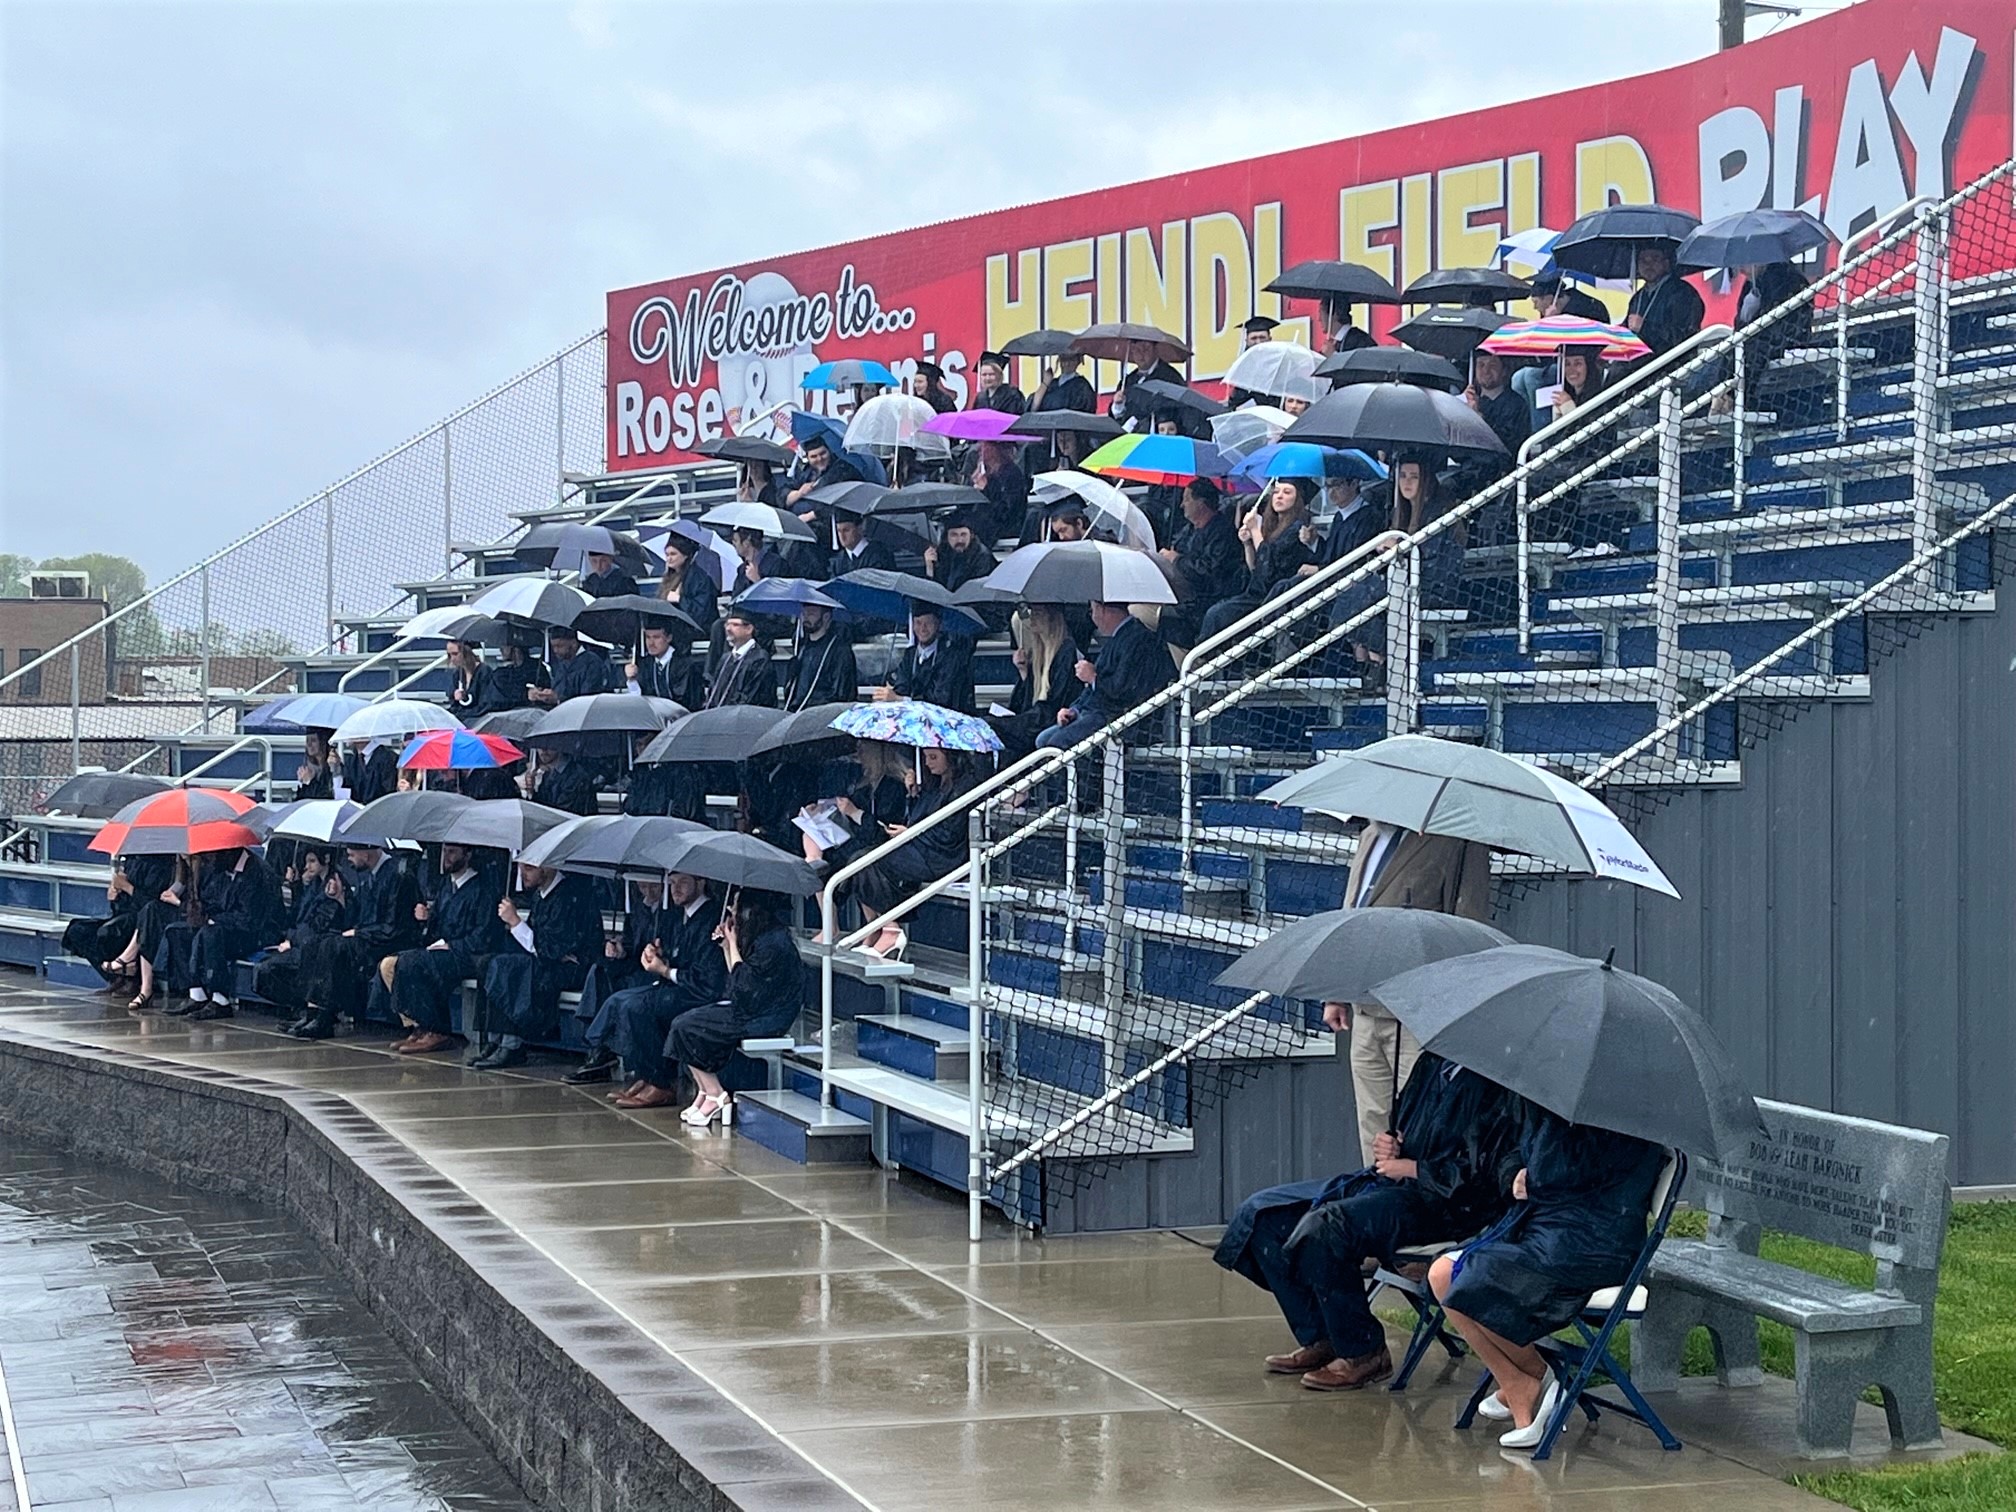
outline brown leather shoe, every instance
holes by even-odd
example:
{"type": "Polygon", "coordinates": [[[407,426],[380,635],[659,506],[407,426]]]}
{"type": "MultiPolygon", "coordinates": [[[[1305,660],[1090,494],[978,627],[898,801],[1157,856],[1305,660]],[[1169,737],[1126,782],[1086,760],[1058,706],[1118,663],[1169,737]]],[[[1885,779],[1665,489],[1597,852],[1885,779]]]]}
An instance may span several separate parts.
{"type": "Polygon", "coordinates": [[[624,1109],[644,1109],[668,1106],[680,1101],[676,1091],[647,1084],[642,1092],[617,1098],[614,1106],[624,1109]]]}
{"type": "Polygon", "coordinates": [[[1383,1346],[1375,1352],[1349,1359],[1339,1358],[1322,1368],[1303,1375],[1302,1383],[1306,1388],[1319,1391],[1342,1391],[1359,1389],[1387,1378],[1394,1372],[1389,1351],[1383,1346]]]}
{"type": "Polygon", "coordinates": [[[1302,1374],[1325,1367],[1337,1358],[1335,1350],[1324,1340],[1311,1345],[1299,1348],[1291,1353],[1270,1355],[1265,1358],[1265,1366],[1270,1373],[1287,1374],[1302,1374]]]}
{"type": "Polygon", "coordinates": [[[1419,1284],[1425,1284],[1429,1277],[1430,1263],[1423,1261],[1412,1261],[1399,1266],[1395,1273],[1404,1279],[1419,1284]]]}
{"type": "Polygon", "coordinates": [[[418,1032],[405,1040],[398,1042],[393,1048],[402,1054],[424,1054],[442,1049],[452,1044],[452,1037],[445,1034],[430,1032],[418,1032]]]}

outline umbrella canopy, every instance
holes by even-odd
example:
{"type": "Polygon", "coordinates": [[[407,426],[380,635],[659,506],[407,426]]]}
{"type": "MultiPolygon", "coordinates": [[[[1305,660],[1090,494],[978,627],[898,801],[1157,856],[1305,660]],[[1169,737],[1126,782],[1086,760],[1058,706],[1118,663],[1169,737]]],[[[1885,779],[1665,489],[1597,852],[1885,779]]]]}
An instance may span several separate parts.
{"type": "Polygon", "coordinates": [[[1030,603],[1069,604],[1095,602],[1171,604],[1177,601],[1169,583],[1153,557],[1143,550],[1094,541],[1033,543],[1016,549],[983,579],[975,580],[991,593],[1030,603]]]}
{"type": "Polygon", "coordinates": [[[398,764],[403,768],[417,770],[471,770],[500,768],[524,759],[524,752],[505,738],[462,729],[432,731],[416,735],[401,752],[398,764]]]}
{"type": "Polygon", "coordinates": [[[523,706],[492,712],[478,717],[470,723],[469,728],[478,732],[502,737],[512,741],[521,741],[547,716],[548,710],[538,706],[523,706]]]}
{"type": "Polygon", "coordinates": [[[739,557],[731,545],[722,535],[695,522],[679,520],[646,532],[655,536],[660,533],[682,540],[695,553],[694,561],[714,582],[718,589],[732,582],[741,565],[739,557]]]}
{"type": "Polygon", "coordinates": [[[669,699],[626,693],[605,693],[568,699],[546,713],[536,728],[525,737],[527,745],[568,750],[578,749],[587,738],[611,734],[654,732],[688,712],[683,705],[669,699]]]}
{"type": "Polygon", "coordinates": [[[1089,356],[1139,363],[1163,360],[1174,363],[1186,360],[1191,354],[1190,346],[1179,337],[1153,326],[1137,323],[1115,322],[1090,326],[1073,340],[1070,350],[1089,356]]]}
{"type": "MultiPolygon", "coordinates": [[[[1068,431],[1089,437],[1108,437],[1123,434],[1124,426],[1107,416],[1071,410],[1050,410],[1027,413],[1015,418],[1017,430],[1037,435],[1068,431]]],[[[1140,387],[1145,389],[1152,380],[1145,380],[1140,387]]]]}
{"type": "Polygon", "coordinates": [[[700,833],[687,835],[677,846],[664,847],[665,869],[711,880],[727,886],[774,892],[801,897],[817,894],[823,878],[803,861],[752,835],[729,831],[705,829],[700,833]]]}
{"type": "Polygon", "coordinates": [[[636,758],[640,764],[668,763],[736,762],[748,759],[753,745],[786,717],[780,709],[743,705],[700,710],[669,723],[636,758]]]}
{"type": "Polygon", "coordinates": [[[1142,379],[1134,391],[1154,401],[1156,406],[1188,411],[1207,418],[1225,412],[1227,406],[1219,401],[1186,384],[1176,383],[1163,379],[1142,379]]]}
{"type": "MultiPolygon", "coordinates": [[[[1317,376],[1329,379],[1335,388],[1378,382],[1405,382],[1459,393],[1465,385],[1465,375],[1447,359],[1418,349],[1379,346],[1356,349],[1327,357],[1317,370],[1317,376]]],[[[1486,316],[1496,312],[1477,311],[1486,316]]],[[[1478,331],[1477,339],[1487,332],[1478,331]]]]}
{"type": "Polygon", "coordinates": [[[1651,349],[1634,333],[1623,327],[1569,315],[1553,315],[1538,320],[1510,322],[1480,342],[1480,350],[1501,355],[1519,357],[1557,357],[1563,347],[1593,347],[1604,360],[1627,361],[1648,355],[1651,349]]]}
{"type": "Polygon", "coordinates": [[[761,610],[775,614],[794,614],[807,604],[839,610],[841,603],[824,592],[824,585],[803,578],[765,578],[751,585],[732,601],[738,607],[761,610]]]}
{"type": "Polygon", "coordinates": [[[674,868],[663,863],[694,835],[713,832],[704,824],[666,816],[597,815],[579,818],[549,829],[525,847],[519,856],[520,863],[557,869],[614,873],[662,874],[674,868]]]}
{"type": "Polygon", "coordinates": [[[409,838],[505,850],[515,855],[546,832],[579,816],[521,799],[491,799],[468,802],[465,808],[441,811],[440,815],[409,826],[409,838]]]}
{"type": "Polygon", "coordinates": [[[1671,253],[1701,224],[1698,218],[1684,211],[1657,204],[1615,204],[1592,212],[1573,222],[1552,245],[1552,255],[1559,268],[1601,277],[1623,278],[1633,276],[1638,251],[1649,246],[1671,253]]]}
{"type": "Polygon", "coordinates": [[[861,517],[869,515],[892,491],[886,487],[858,480],[849,480],[813,489],[804,496],[804,501],[829,512],[861,517]]]}
{"type": "Polygon", "coordinates": [[[1680,272],[1732,269],[1791,261],[1836,240],[1831,230],[1809,211],[1761,209],[1736,213],[1697,227],[1676,248],[1675,269],[1680,272]]]}
{"type": "Polygon", "coordinates": [[[750,750],[751,757],[788,752],[794,760],[818,760],[844,755],[853,749],[855,738],[834,729],[834,720],[858,705],[848,702],[830,702],[806,707],[788,716],[754,742],[750,750]]]}
{"type": "Polygon", "coordinates": [[[1015,427],[1022,417],[993,409],[976,409],[937,415],[922,429],[930,433],[958,440],[1023,442],[1037,439],[1034,435],[1016,433],[1015,427]]]}
{"type": "Polygon", "coordinates": [[[1275,405],[1251,404],[1212,418],[1210,424],[1212,441],[1224,451],[1235,456],[1244,457],[1260,447],[1277,440],[1295,418],[1275,405]]]}
{"type": "Polygon", "coordinates": [[[701,515],[698,521],[703,525],[718,526],[729,530],[744,529],[757,531],[768,539],[817,540],[813,530],[794,514],[772,506],[749,501],[732,501],[714,507],[701,515]]]}
{"type": "Polygon", "coordinates": [[[472,613],[512,620],[544,627],[571,626],[576,615],[591,602],[589,596],[577,588],[539,576],[529,575],[503,579],[469,601],[464,607],[472,613]]]}
{"type": "Polygon", "coordinates": [[[1399,302],[1403,304],[1436,304],[1467,305],[1475,301],[1496,304],[1530,296],[1531,284],[1526,280],[1496,268],[1459,268],[1434,269],[1415,279],[1402,291],[1399,302]]]}
{"type": "Polygon", "coordinates": [[[336,729],[348,717],[369,704],[367,699],[340,693],[306,693],[281,701],[273,710],[275,717],[303,728],[336,729]]]}
{"type": "Polygon", "coordinates": [[[1499,1083],[1567,1120],[1698,1153],[1716,1155],[1736,1148],[1763,1130],[1755,1103],[1727,1050],[1696,1012],[1659,984],[1599,962],[1540,946],[1513,944],[1424,965],[1378,984],[1371,993],[1428,1049],[1499,1083]]]}
{"type": "Polygon", "coordinates": [[[795,459],[795,454],[788,448],[778,443],[752,436],[730,436],[711,441],[701,442],[692,449],[698,454],[728,461],[764,463],[774,467],[789,466],[795,459]]]}
{"type": "Polygon", "coordinates": [[[1031,481],[1031,498],[1044,505],[1055,504],[1068,497],[1076,498],[1084,507],[1092,528],[1108,530],[1125,545],[1152,552],[1156,545],[1152,526],[1145,515],[1118,486],[1074,468],[1035,474],[1031,481]]]}
{"type": "MultiPolygon", "coordinates": [[[[1415,351],[1454,361],[1466,360],[1478,344],[1511,321],[1512,317],[1496,310],[1473,307],[1434,306],[1394,326],[1392,335],[1415,351]]],[[[1375,348],[1348,354],[1352,356],[1371,356],[1375,348]]],[[[1408,381],[1422,381],[1412,374],[1402,376],[1408,381]]]]}
{"type": "Polygon", "coordinates": [[[279,804],[260,804],[245,814],[244,823],[264,840],[276,835],[327,843],[340,843],[338,838],[344,827],[364,812],[363,806],[347,800],[311,799],[279,804]]]}
{"type": "Polygon", "coordinates": [[[1227,387],[1278,397],[1290,397],[1313,401],[1325,391],[1322,385],[1314,380],[1321,356],[1308,347],[1284,341],[1268,340],[1244,348],[1225,371],[1223,380],[1227,387]]]}
{"type": "Polygon", "coordinates": [[[933,580],[887,569],[860,569],[843,574],[823,585],[826,594],[857,616],[883,620],[895,625],[907,625],[914,605],[925,605],[939,611],[948,621],[948,628],[977,632],[986,629],[983,619],[955,603],[949,590],[933,580]]]}
{"type": "Polygon", "coordinates": [[[841,390],[864,384],[872,384],[893,388],[898,381],[894,373],[881,362],[858,359],[839,359],[820,363],[807,371],[799,386],[806,390],[841,390]]]}
{"type": "Polygon", "coordinates": [[[490,645],[503,645],[510,629],[501,619],[473,610],[466,604],[434,607],[417,614],[400,626],[397,635],[405,639],[447,639],[477,642],[490,645]]]}
{"type": "Polygon", "coordinates": [[[242,818],[257,806],[251,797],[227,790],[178,788],[139,799],[119,810],[89,843],[88,849],[109,855],[156,854],[198,854],[258,845],[260,837],[242,818]]]}
{"type": "Polygon", "coordinates": [[[436,730],[454,730],[462,728],[461,721],[443,707],[419,700],[389,699],[367,705],[349,716],[334,729],[333,740],[340,743],[387,739],[405,740],[416,734],[436,730]]]}
{"type": "Polygon", "coordinates": [[[457,792],[423,789],[387,794],[364,807],[332,837],[337,843],[383,845],[393,841],[434,838],[439,827],[450,816],[478,802],[457,792]]]}
{"type": "Polygon", "coordinates": [[[999,348],[1002,354],[1011,357],[1020,356],[1041,357],[1058,355],[1071,350],[1077,338],[1074,333],[1050,329],[1042,329],[1011,338],[999,348]]]}
{"type": "Polygon", "coordinates": [[[849,706],[833,718],[831,728],[859,739],[874,740],[920,748],[929,747],[980,753],[1001,751],[1003,745],[992,727],[983,720],[931,703],[906,698],[849,706]]]}
{"type": "Polygon", "coordinates": [[[1129,433],[1107,442],[1083,460],[1083,467],[1090,472],[1153,484],[1182,484],[1198,477],[1222,478],[1231,475],[1239,460],[1213,443],[1183,436],[1129,433]]]}
{"type": "Polygon", "coordinates": [[[1278,478],[1354,479],[1363,482],[1385,480],[1389,470],[1363,452],[1297,442],[1281,442],[1262,447],[1243,460],[1235,470],[1234,477],[1255,483],[1278,478]]]}
{"type": "MultiPolygon", "coordinates": [[[[989,505],[992,499],[983,491],[966,485],[931,481],[914,483],[886,492],[874,509],[877,514],[929,513],[989,505]]],[[[1015,417],[1017,425],[1026,417],[1015,417]]]]}
{"type": "Polygon", "coordinates": [[[664,563],[646,549],[636,537],[611,530],[601,525],[576,522],[544,522],[531,526],[514,546],[515,558],[538,569],[558,568],[585,569],[588,554],[609,555],[634,572],[661,573],[664,563]]]}
{"type": "Polygon", "coordinates": [[[1352,385],[1318,400],[1283,434],[1283,441],[1308,441],[1363,450],[1420,451],[1441,456],[1505,456],[1506,448],[1474,409],[1455,396],[1407,383],[1352,385]]]}
{"type": "Polygon", "coordinates": [[[1372,270],[1356,263],[1313,259],[1292,266],[1265,286],[1266,291],[1290,297],[1370,304],[1398,304],[1401,297],[1391,282],[1372,270]]]}
{"type": "Polygon", "coordinates": [[[899,448],[910,448],[926,456],[942,457],[950,455],[946,437],[923,429],[938,413],[927,401],[913,395],[890,393],[879,395],[859,407],[850,420],[844,436],[846,449],[858,449],[893,455],[899,448]]]}
{"type": "Polygon", "coordinates": [[[1504,235],[1496,246],[1496,257],[1499,267],[1506,269],[1525,268],[1537,274],[1553,264],[1552,250],[1561,233],[1548,227],[1533,227],[1504,235]]]}
{"type": "Polygon", "coordinates": [[[43,813],[88,818],[109,818],[124,808],[173,789],[168,779],[143,774],[108,771],[85,771],[67,779],[37,806],[43,813]]]}
{"type": "Polygon", "coordinates": [[[1427,909],[1397,908],[1357,908],[1325,911],[1294,921],[1246,952],[1215,979],[1217,985],[1247,991],[1265,991],[1287,998],[1329,1002],[1363,1002],[1382,981],[1430,963],[1514,943],[1510,937],[1484,923],[1427,909]]]}
{"type": "Polygon", "coordinates": [[[675,639],[695,640],[705,638],[706,632],[674,602],[639,594],[626,594],[593,600],[575,616],[572,627],[582,634],[610,645],[635,645],[643,627],[654,626],[667,629],[675,639]]]}
{"type": "Polygon", "coordinates": [[[1675,897],[1678,891],[1611,810],[1583,788],[1501,752],[1427,736],[1409,735],[1388,738],[1307,769],[1272,785],[1259,795],[1271,801],[1346,816],[1362,816],[1423,833],[1453,836],[1548,860],[1577,873],[1624,881],[1675,897]]]}

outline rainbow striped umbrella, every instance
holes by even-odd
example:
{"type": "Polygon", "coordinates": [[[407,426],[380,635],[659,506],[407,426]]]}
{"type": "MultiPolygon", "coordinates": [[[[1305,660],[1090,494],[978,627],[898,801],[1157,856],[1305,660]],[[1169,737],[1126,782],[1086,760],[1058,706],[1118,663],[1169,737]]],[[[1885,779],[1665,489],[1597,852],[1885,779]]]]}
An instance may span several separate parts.
{"type": "Polygon", "coordinates": [[[1623,327],[1574,316],[1558,315],[1530,321],[1517,321],[1503,326],[1482,341],[1479,350],[1503,356],[1530,357],[1556,357],[1562,348],[1570,346],[1599,346],[1599,356],[1607,360],[1630,360],[1649,355],[1650,349],[1638,336],[1623,327]]]}
{"type": "Polygon", "coordinates": [[[258,805],[247,795],[223,789],[176,789],[139,800],[118,811],[86,848],[109,855],[158,854],[196,854],[259,845],[260,837],[241,818],[258,805]]]}
{"type": "Polygon", "coordinates": [[[401,752],[398,764],[401,768],[427,770],[463,770],[499,768],[524,759],[524,752],[517,746],[499,736],[463,729],[428,731],[413,738],[401,752]]]}
{"type": "Polygon", "coordinates": [[[1169,485],[1184,484],[1198,477],[1225,478],[1232,474],[1241,459],[1211,442],[1180,436],[1156,434],[1127,434],[1107,442],[1085,459],[1083,466],[1089,472],[1152,484],[1169,485]]]}

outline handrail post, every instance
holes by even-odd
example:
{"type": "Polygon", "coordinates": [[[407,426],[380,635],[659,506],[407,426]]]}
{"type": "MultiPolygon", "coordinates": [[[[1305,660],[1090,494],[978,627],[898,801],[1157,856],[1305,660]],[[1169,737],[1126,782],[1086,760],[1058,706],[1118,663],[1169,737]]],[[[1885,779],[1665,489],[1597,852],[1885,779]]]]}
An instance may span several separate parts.
{"type": "Polygon", "coordinates": [[[1532,613],[1532,592],[1530,578],[1530,525],[1528,509],[1530,475],[1522,470],[1518,478],[1514,507],[1516,550],[1516,592],[1517,596],[1520,655],[1529,654],[1531,647],[1532,613]]]}
{"type": "Polygon", "coordinates": [[[1411,546],[1398,552],[1387,571],[1387,602],[1385,639],[1387,728],[1388,737],[1412,733],[1418,720],[1419,691],[1419,547],[1411,546]]]}
{"type": "Polygon", "coordinates": [[[1835,428],[1837,444],[1846,441],[1849,424],[1850,390],[1848,330],[1848,311],[1851,299],[1845,280],[1836,287],[1836,368],[1835,401],[1836,417],[1835,428]]]}
{"type": "Polygon", "coordinates": [[[833,957],[838,938],[836,896],[831,881],[820,895],[822,934],[826,945],[820,959],[821,1007],[820,1064],[820,1100],[822,1108],[834,1107],[834,1094],[830,1077],[834,1020],[834,998],[835,976],[833,957]]]}
{"type": "Polygon", "coordinates": [[[1748,341],[1739,337],[1733,348],[1733,397],[1732,478],[1732,513],[1741,514],[1745,499],[1748,446],[1747,415],[1747,385],[1746,381],[1748,341]]]}
{"type": "Polygon", "coordinates": [[[968,813],[969,840],[968,873],[969,895],[967,937],[969,1155],[969,1242],[978,1243],[981,1238],[982,1210],[987,1191],[983,1088],[983,1066],[986,1044],[983,1004],[984,980],[984,894],[985,872],[980,811],[976,808],[968,813]]]}
{"type": "Polygon", "coordinates": [[[1065,765],[1065,813],[1062,820],[1065,832],[1064,885],[1067,892],[1075,892],[1079,874],[1079,798],[1080,782],[1078,761],[1072,760],[1065,765]]]}
{"type": "Polygon", "coordinates": [[[1194,879],[1196,845],[1194,747],[1194,686],[1186,679],[1182,685],[1178,722],[1180,875],[1186,885],[1194,879]]]}
{"type": "MultiPolygon", "coordinates": [[[[1100,956],[1100,1007],[1105,1017],[1102,1041],[1102,1086],[1112,1086],[1124,1076],[1124,1045],[1119,1026],[1126,972],[1124,940],[1126,865],[1124,744],[1118,740],[1107,743],[1100,753],[1103,821],[1101,843],[1102,938],[1100,956]]],[[[1064,947],[1068,952],[1076,945],[1068,921],[1064,947]]]]}
{"type": "Polygon", "coordinates": [[[443,483],[443,575],[452,573],[454,564],[453,555],[454,528],[452,430],[445,422],[441,427],[443,483]]]}
{"type": "Polygon", "coordinates": [[[325,491],[323,498],[324,599],[325,603],[325,640],[334,645],[336,638],[334,570],[335,542],[333,491],[325,491]]]}
{"type": "MultiPolygon", "coordinates": [[[[1910,406],[1911,414],[1910,478],[1913,555],[1926,551],[1937,540],[1936,469],[1939,453],[1941,351],[1944,346],[1938,269],[1939,219],[1922,213],[1915,236],[1912,303],[1913,341],[1910,406]]],[[[1934,570],[1934,591],[1945,591],[1947,573],[1934,570]]]]}
{"type": "Polygon", "coordinates": [[[71,766],[73,773],[81,768],[81,678],[79,653],[81,648],[74,642],[70,648],[71,766]]]}
{"type": "Polygon", "coordinates": [[[200,595],[200,657],[201,701],[204,729],[208,732],[211,716],[211,644],[210,572],[207,562],[201,570],[199,579],[200,595]]]}
{"type": "MultiPolygon", "coordinates": [[[[1679,391],[1670,387],[1660,395],[1655,529],[1656,547],[1653,595],[1657,697],[1657,718],[1663,725],[1680,707],[1680,648],[1681,532],[1680,528],[1682,401],[1679,391]]],[[[1660,754],[1669,761],[1677,758],[1677,737],[1660,754]]]]}

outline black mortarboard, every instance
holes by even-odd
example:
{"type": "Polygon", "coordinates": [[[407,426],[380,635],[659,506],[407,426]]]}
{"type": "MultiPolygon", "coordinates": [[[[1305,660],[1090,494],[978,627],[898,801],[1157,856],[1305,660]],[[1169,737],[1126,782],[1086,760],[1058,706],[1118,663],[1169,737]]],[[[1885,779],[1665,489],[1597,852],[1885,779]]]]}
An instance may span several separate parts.
{"type": "Polygon", "coordinates": [[[748,608],[733,603],[722,615],[724,622],[728,620],[738,620],[754,626],[758,623],[756,614],[748,608]]]}
{"type": "Polygon", "coordinates": [[[1278,320],[1256,314],[1243,322],[1242,329],[1248,333],[1265,334],[1270,332],[1282,323],[1278,320]]]}
{"type": "Polygon", "coordinates": [[[972,514],[966,510],[955,510],[944,517],[943,522],[943,528],[947,531],[958,528],[974,529],[974,522],[972,514]]]}
{"type": "Polygon", "coordinates": [[[1009,359],[1003,354],[997,351],[987,350],[980,354],[977,365],[993,364],[1001,367],[1005,370],[1009,365],[1009,359]]]}
{"type": "Polygon", "coordinates": [[[554,625],[549,627],[548,634],[549,639],[559,639],[563,638],[576,640],[580,640],[580,632],[572,626],[562,625],[554,625]]]}
{"type": "Polygon", "coordinates": [[[920,360],[916,365],[916,371],[927,378],[940,381],[944,376],[944,370],[939,364],[926,360],[920,360]]]}
{"type": "Polygon", "coordinates": [[[1075,516],[1089,518],[1085,503],[1073,493],[1059,499],[1047,506],[1044,512],[1046,517],[1053,520],[1075,516]]]}

